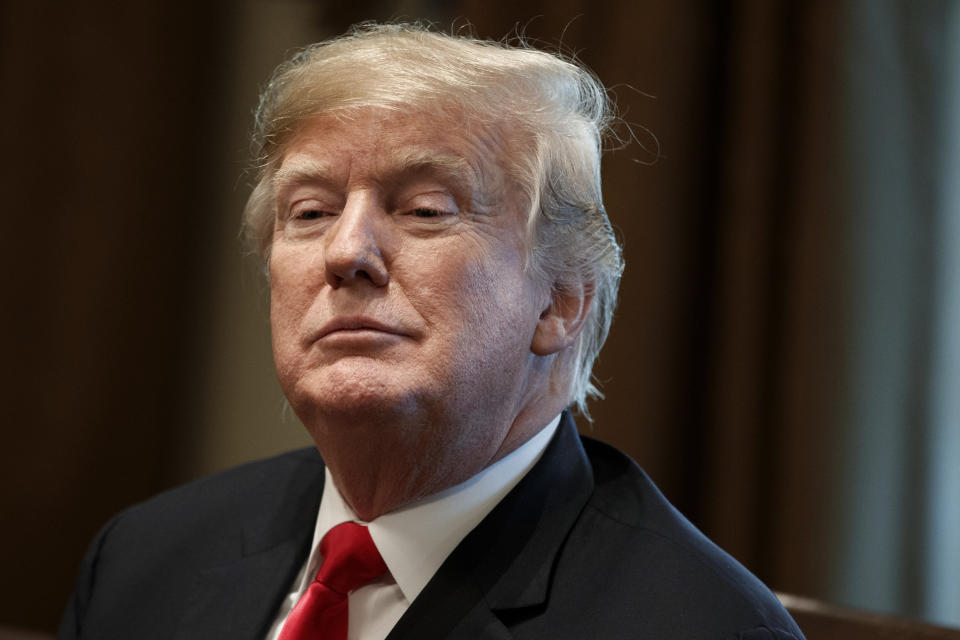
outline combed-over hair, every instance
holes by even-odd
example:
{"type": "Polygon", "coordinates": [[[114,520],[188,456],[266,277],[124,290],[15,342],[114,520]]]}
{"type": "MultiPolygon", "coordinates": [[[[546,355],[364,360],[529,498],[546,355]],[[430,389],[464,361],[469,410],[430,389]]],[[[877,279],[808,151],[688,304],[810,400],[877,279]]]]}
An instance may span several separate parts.
{"type": "Polygon", "coordinates": [[[498,160],[528,199],[527,268],[556,292],[592,293],[592,302],[570,358],[557,358],[557,364],[572,367],[570,400],[587,416],[586,397],[600,393],[590,380],[593,364],[606,338],[612,319],[622,267],[621,253],[602,202],[600,171],[601,145],[614,117],[606,91],[590,71],[570,60],[520,44],[515,46],[434,32],[417,24],[360,24],[341,37],[309,46],[278,68],[262,94],[255,121],[254,150],[259,169],[256,185],[243,212],[246,237],[268,259],[276,214],[272,180],[290,140],[308,120],[322,114],[374,107],[405,113],[426,113],[438,118],[496,128],[523,144],[516,144],[498,160]]]}

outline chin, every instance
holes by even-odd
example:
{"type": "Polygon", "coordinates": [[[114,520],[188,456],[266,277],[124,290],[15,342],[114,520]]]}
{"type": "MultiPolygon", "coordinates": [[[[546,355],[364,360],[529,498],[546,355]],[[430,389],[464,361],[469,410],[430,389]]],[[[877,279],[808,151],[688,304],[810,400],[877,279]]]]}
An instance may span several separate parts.
{"type": "Polygon", "coordinates": [[[421,394],[400,381],[397,376],[386,375],[382,370],[372,371],[354,367],[345,370],[338,368],[312,373],[295,383],[291,404],[305,423],[312,417],[322,420],[324,416],[342,418],[354,418],[361,421],[408,415],[417,411],[421,394]]]}

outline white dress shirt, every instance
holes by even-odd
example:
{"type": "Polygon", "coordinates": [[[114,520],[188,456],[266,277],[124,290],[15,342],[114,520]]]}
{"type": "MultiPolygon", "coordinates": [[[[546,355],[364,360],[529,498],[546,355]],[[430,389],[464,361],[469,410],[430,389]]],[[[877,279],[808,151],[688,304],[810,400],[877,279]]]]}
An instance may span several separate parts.
{"type": "Polygon", "coordinates": [[[336,525],[349,521],[367,524],[372,538],[389,570],[387,574],[349,594],[348,640],[384,640],[399,619],[454,549],[484,518],[538,461],[561,420],[558,415],[531,439],[503,458],[462,483],[383,515],[368,523],[361,521],[342,497],[327,469],[313,538],[311,554],[295,580],[267,636],[267,640],[276,640],[290,612],[314,578],[322,559],[319,548],[323,536],[336,525]]]}

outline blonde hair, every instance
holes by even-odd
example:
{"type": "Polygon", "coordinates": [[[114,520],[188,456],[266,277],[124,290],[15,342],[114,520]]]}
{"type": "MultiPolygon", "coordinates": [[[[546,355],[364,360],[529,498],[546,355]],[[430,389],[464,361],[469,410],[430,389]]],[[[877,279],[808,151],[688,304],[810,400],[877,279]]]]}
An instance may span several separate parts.
{"type": "Polygon", "coordinates": [[[520,44],[516,46],[435,32],[416,24],[366,24],[358,25],[344,36],[312,45],[278,68],[263,92],[257,111],[253,143],[259,168],[257,183],[244,210],[244,230],[249,240],[264,257],[269,257],[275,213],[272,179],[288,143],[306,121],[320,114],[373,107],[404,112],[420,112],[509,132],[524,142],[500,161],[528,200],[528,268],[557,292],[593,294],[584,326],[572,349],[570,360],[572,387],[569,399],[587,416],[586,397],[600,394],[591,381],[592,366],[609,332],[623,265],[620,250],[602,203],[600,168],[601,145],[614,118],[605,89],[587,69],[562,57],[520,44]]]}

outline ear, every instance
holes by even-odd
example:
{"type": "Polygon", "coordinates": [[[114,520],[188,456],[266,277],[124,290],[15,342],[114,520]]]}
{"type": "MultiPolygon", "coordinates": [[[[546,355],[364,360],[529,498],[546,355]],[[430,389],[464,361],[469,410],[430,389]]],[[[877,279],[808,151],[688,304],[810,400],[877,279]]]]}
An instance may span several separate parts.
{"type": "Polygon", "coordinates": [[[592,286],[583,286],[576,292],[561,292],[554,290],[551,294],[549,305],[542,312],[531,343],[531,351],[536,355],[545,356],[557,353],[573,344],[582,329],[593,297],[592,286]]]}

